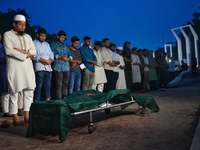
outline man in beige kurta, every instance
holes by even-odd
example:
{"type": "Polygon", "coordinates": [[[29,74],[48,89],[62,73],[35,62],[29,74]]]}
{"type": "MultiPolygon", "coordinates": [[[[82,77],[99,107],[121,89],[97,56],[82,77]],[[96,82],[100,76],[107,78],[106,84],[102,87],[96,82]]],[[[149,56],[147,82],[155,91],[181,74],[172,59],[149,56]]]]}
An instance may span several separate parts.
{"type": "Polygon", "coordinates": [[[22,125],[26,122],[28,122],[29,116],[29,112],[30,106],[33,100],[33,91],[35,87],[35,76],[33,67],[32,60],[36,53],[35,47],[33,42],[31,38],[28,34],[24,33],[26,25],[26,20],[24,16],[22,15],[16,15],[14,18],[13,25],[13,29],[10,31],[5,32],[4,37],[4,42],[5,50],[7,57],[7,74],[9,91],[11,99],[10,104],[10,114],[13,114],[13,125],[22,125]],[[24,102],[24,122],[20,120],[17,114],[18,110],[18,93],[19,91],[23,91],[24,102]]]}
{"type": "Polygon", "coordinates": [[[96,90],[96,89],[101,92],[103,92],[104,84],[105,82],[106,84],[107,80],[103,66],[103,62],[101,53],[100,49],[101,45],[101,42],[97,41],[96,40],[95,45],[93,50],[95,57],[96,55],[97,60],[97,64],[95,66],[94,78],[94,82],[92,86],[92,88],[96,90]]]}
{"type": "Polygon", "coordinates": [[[104,66],[104,70],[106,75],[107,81],[108,82],[104,84],[104,90],[102,91],[107,92],[110,90],[113,90],[114,84],[113,79],[114,75],[113,71],[113,67],[115,67],[115,63],[113,62],[114,58],[114,56],[113,52],[109,49],[110,43],[109,39],[108,38],[104,38],[103,41],[103,46],[101,50],[102,57],[104,65],[102,66],[104,66]]]}
{"type": "Polygon", "coordinates": [[[117,49],[118,56],[120,61],[120,64],[116,67],[119,67],[119,75],[116,85],[116,89],[126,89],[127,88],[126,83],[125,74],[124,69],[126,69],[124,59],[122,56],[122,53],[123,49],[120,45],[117,49]]]}

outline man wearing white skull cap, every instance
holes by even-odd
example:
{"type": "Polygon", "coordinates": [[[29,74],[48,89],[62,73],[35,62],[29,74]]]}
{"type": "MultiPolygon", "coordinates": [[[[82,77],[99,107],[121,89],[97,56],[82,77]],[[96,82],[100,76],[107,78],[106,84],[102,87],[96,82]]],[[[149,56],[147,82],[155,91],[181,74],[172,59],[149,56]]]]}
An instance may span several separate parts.
{"type": "Polygon", "coordinates": [[[25,16],[24,16],[20,14],[17,15],[16,14],[13,20],[14,21],[25,21],[26,22],[25,16]]]}
{"type": "Polygon", "coordinates": [[[24,33],[26,26],[26,20],[24,16],[19,14],[14,17],[13,22],[13,29],[4,33],[4,42],[5,50],[7,57],[7,70],[8,86],[11,99],[10,102],[10,112],[13,116],[13,125],[22,125],[29,120],[29,112],[30,106],[33,100],[33,92],[35,88],[35,75],[33,67],[32,60],[36,54],[36,50],[33,42],[32,39],[28,34],[24,33]],[[18,110],[18,104],[17,106],[18,98],[18,93],[19,91],[23,91],[24,102],[24,122],[22,121],[19,118],[17,114],[18,110]]]}
{"type": "Polygon", "coordinates": [[[120,63],[117,67],[119,68],[119,75],[116,85],[116,89],[127,89],[125,75],[124,69],[126,69],[124,59],[122,56],[123,48],[124,47],[118,46],[117,51],[120,63]]]}

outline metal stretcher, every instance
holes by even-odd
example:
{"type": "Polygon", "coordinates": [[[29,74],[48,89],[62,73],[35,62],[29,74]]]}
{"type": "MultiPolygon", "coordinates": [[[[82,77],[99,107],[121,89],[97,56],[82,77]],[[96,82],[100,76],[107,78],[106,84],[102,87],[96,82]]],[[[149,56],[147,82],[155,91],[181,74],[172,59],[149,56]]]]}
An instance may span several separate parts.
{"type": "Polygon", "coordinates": [[[38,103],[32,103],[31,107],[30,112],[29,124],[27,132],[27,138],[38,134],[51,135],[59,135],[59,140],[63,143],[66,139],[66,137],[69,130],[70,123],[72,122],[73,116],[89,113],[88,133],[92,133],[94,124],[93,121],[93,112],[105,110],[105,113],[109,114],[111,108],[117,107],[121,106],[122,110],[128,106],[137,102],[138,106],[137,114],[144,116],[147,112],[146,108],[153,110],[154,112],[158,112],[159,108],[156,102],[152,97],[148,96],[142,96],[135,94],[127,89],[122,90],[112,90],[106,93],[104,93],[92,90],[79,91],[75,92],[70,95],[65,99],[36,102],[38,103]]]}
{"type": "MultiPolygon", "coordinates": [[[[94,126],[93,119],[93,112],[104,110],[105,110],[105,113],[108,114],[110,113],[110,109],[115,107],[122,106],[128,105],[127,106],[132,104],[137,103],[136,100],[134,100],[130,92],[130,101],[117,104],[110,104],[109,101],[106,101],[106,103],[104,103],[101,105],[99,107],[87,110],[78,111],[74,113],[72,113],[73,116],[89,113],[89,118],[88,129],[88,133],[93,133],[93,124],[94,126]]],[[[145,107],[140,108],[138,104],[138,108],[137,113],[138,111],[140,115],[143,116],[147,113],[147,111],[145,107]]]]}

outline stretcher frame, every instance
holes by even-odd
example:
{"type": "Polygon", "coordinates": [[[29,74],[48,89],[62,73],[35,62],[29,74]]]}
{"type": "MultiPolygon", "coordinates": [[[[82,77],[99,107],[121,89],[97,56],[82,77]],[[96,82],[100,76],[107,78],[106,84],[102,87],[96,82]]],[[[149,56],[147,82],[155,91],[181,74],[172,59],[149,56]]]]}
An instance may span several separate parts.
{"type": "MultiPolygon", "coordinates": [[[[108,114],[110,113],[110,109],[116,107],[120,106],[129,105],[136,103],[137,103],[137,101],[133,99],[132,95],[131,94],[130,92],[131,97],[130,95],[130,99],[131,99],[130,101],[116,104],[114,104],[108,105],[110,104],[108,99],[108,101],[106,101],[106,106],[102,107],[101,106],[97,108],[94,108],[86,110],[78,111],[71,114],[74,116],[84,114],[89,113],[89,118],[88,129],[88,133],[93,133],[93,128],[94,124],[93,121],[93,117],[92,113],[98,111],[105,110],[105,113],[108,114]]],[[[138,111],[140,115],[144,116],[147,112],[145,107],[140,108],[138,104],[138,108],[137,112],[138,111]]]]}

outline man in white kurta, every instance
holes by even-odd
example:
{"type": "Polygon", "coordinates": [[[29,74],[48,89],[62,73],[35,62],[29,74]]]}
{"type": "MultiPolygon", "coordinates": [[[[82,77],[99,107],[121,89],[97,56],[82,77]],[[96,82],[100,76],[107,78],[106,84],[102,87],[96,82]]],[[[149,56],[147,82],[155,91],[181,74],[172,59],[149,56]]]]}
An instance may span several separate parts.
{"type": "Polygon", "coordinates": [[[113,62],[114,58],[113,52],[109,49],[110,43],[109,39],[108,38],[104,38],[103,41],[103,46],[101,50],[102,57],[104,64],[104,68],[107,80],[107,83],[104,84],[104,90],[102,91],[107,92],[110,90],[113,90],[114,85],[113,80],[114,75],[113,70],[114,65],[115,67],[115,63],[113,62]]]}
{"type": "Polygon", "coordinates": [[[93,50],[95,57],[96,55],[97,61],[97,65],[95,65],[94,80],[94,84],[93,82],[92,88],[96,90],[96,89],[101,92],[103,92],[104,84],[104,83],[108,82],[107,81],[105,73],[103,66],[103,62],[100,49],[101,45],[101,42],[97,41],[96,40],[95,45],[93,50]]]}
{"type": "Polygon", "coordinates": [[[35,88],[35,75],[33,67],[32,60],[36,54],[36,50],[33,42],[31,37],[28,34],[24,33],[26,25],[26,20],[24,16],[22,15],[17,15],[14,17],[13,26],[14,27],[11,31],[7,31],[4,35],[4,42],[5,50],[7,57],[7,70],[8,86],[11,99],[10,104],[10,114],[13,114],[13,125],[22,125],[26,122],[28,122],[29,116],[29,112],[30,106],[33,100],[33,91],[35,88]],[[17,106],[18,98],[18,93],[19,91],[23,91],[24,102],[24,122],[20,120],[17,114],[18,110],[18,104],[17,106]]]}
{"type": "Polygon", "coordinates": [[[114,43],[110,43],[110,50],[113,51],[113,64],[114,62],[113,71],[113,88],[111,89],[116,89],[117,79],[118,81],[119,75],[119,67],[118,66],[120,63],[118,55],[115,51],[116,49],[116,45],[114,43]]]}
{"type": "Polygon", "coordinates": [[[135,48],[132,48],[133,54],[131,55],[132,63],[131,62],[132,66],[132,84],[133,82],[131,90],[134,92],[137,92],[141,90],[142,88],[143,90],[141,83],[141,78],[140,67],[141,63],[139,58],[137,54],[137,48],[133,47],[135,48]]]}
{"type": "Polygon", "coordinates": [[[116,89],[126,89],[127,88],[126,83],[125,75],[124,71],[125,67],[126,69],[124,59],[122,56],[122,47],[118,47],[117,50],[118,55],[120,63],[118,66],[119,70],[119,75],[116,85],[116,89]]]}
{"type": "Polygon", "coordinates": [[[144,74],[143,89],[146,91],[150,90],[149,89],[148,84],[149,86],[149,61],[147,55],[148,55],[148,51],[149,50],[145,49],[143,51],[143,56],[142,56],[144,60],[145,65],[144,70],[144,74]]]}
{"type": "Polygon", "coordinates": [[[137,82],[141,83],[141,79],[140,68],[140,60],[138,56],[137,55],[137,49],[135,50],[133,50],[133,54],[131,55],[132,63],[132,79],[133,83],[137,83],[137,82]]]}

